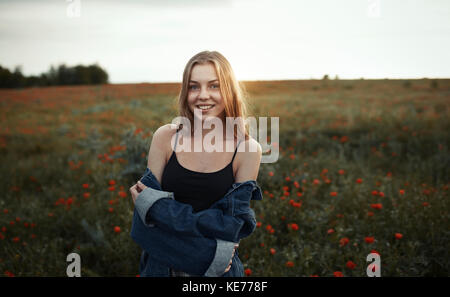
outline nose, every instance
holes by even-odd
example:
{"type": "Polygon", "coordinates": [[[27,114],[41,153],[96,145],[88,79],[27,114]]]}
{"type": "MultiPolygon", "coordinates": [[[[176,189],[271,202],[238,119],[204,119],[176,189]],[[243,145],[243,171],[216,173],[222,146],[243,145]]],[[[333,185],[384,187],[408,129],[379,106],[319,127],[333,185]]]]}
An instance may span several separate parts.
{"type": "Polygon", "coordinates": [[[201,87],[200,92],[198,98],[201,99],[205,99],[205,100],[210,98],[210,95],[207,88],[201,87]]]}

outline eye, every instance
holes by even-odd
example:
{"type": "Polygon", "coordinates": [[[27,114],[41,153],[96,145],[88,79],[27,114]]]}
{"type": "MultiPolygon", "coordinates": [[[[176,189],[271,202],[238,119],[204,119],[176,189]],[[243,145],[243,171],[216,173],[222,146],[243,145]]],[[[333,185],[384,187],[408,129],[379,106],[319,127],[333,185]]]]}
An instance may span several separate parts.
{"type": "Polygon", "coordinates": [[[219,88],[219,85],[218,84],[215,84],[211,85],[211,88],[219,88]]]}
{"type": "Polygon", "coordinates": [[[189,89],[193,90],[198,87],[195,85],[191,85],[190,84],[189,89]]]}

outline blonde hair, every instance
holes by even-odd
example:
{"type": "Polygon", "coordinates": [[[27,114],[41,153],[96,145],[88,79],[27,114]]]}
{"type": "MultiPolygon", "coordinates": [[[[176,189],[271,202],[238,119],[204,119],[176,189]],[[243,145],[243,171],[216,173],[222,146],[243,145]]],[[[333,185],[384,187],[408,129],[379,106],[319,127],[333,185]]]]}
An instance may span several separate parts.
{"type": "Polygon", "coordinates": [[[240,118],[241,123],[237,125],[238,132],[233,127],[234,137],[237,138],[238,133],[248,139],[249,137],[247,123],[245,123],[247,115],[247,108],[245,88],[237,81],[231,66],[227,59],[223,55],[216,51],[202,51],[191,58],[185,67],[183,74],[182,86],[177,99],[178,103],[179,115],[189,119],[189,120],[193,129],[194,117],[193,112],[189,109],[187,101],[189,89],[189,82],[193,67],[197,64],[204,64],[211,63],[214,67],[219,80],[220,90],[222,97],[224,101],[225,109],[224,108],[225,117],[240,118]]]}

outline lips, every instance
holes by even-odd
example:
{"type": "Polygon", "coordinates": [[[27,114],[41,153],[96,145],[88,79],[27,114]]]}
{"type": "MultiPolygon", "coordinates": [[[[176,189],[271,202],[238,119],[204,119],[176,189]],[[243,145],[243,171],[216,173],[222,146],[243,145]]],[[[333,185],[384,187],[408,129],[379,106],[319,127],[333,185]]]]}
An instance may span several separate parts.
{"type": "Polygon", "coordinates": [[[196,107],[202,110],[208,110],[214,107],[216,105],[212,104],[203,104],[199,105],[196,105],[196,107]]]}

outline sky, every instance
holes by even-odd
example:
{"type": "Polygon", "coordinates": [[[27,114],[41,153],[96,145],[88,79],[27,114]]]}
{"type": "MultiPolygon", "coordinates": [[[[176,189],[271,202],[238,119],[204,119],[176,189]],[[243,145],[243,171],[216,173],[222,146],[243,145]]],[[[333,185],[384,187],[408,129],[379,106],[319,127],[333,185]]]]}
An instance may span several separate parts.
{"type": "Polygon", "coordinates": [[[340,79],[415,78],[450,78],[450,0],[206,0],[96,0],[0,0],[0,65],[11,70],[20,65],[25,75],[39,75],[50,68],[64,63],[68,66],[98,64],[108,72],[111,83],[180,82],[184,68],[191,57],[202,50],[216,50],[228,58],[238,80],[320,79],[327,73],[331,79],[337,75],[340,79]]]}

